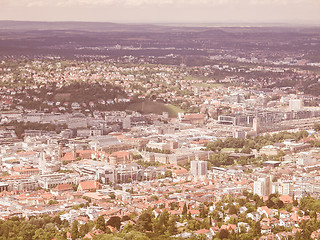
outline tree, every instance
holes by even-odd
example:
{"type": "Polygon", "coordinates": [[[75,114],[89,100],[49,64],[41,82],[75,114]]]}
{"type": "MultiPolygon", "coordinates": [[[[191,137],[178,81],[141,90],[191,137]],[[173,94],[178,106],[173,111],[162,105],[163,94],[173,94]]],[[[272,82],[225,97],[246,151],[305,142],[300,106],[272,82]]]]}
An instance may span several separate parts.
{"type": "Polygon", "coordinates": [[[229,234],[229,232],[227,230],[223,229],[221,231],[220,229],[219,236],[220,239],[224,239],[228,238],[229,234]]]}
{"type": "Polygon", "coordinates": [[[199,230],[200,228],[200,224],[197,220],[193,219],[189,220],[188,221],[187,229],[191,231],[199,230]]]}
{"type": "Polygon", "coordinates": [[[79,221],[75,220],[72,225],[71,234],[71,236],[72,240],[73,240],[77,239],[79,236],[78,226],[78,222],[79,221]]]}
{"type": "Polygon", "coordinates": [[[168,230],[167,230],[170,236],[171,235],[176,235],[178,232],[178,230],[176,226],[177,218],[174,214],[173,216],[171,216],[168,222],[168,230]]]}
{"type": "MultiPolygon", "coordinates": [[[[32,240],[50,240],[52,239],[54,235],[52,233],[48,232],[47,233],[44,229],[40,228],[36,230],[34,236],[33,235],[32,240]]],[[[73,239],[72,237],[73,240],[77,238],[75,238],[73,239]]]]}
{"type": "Polygon", "coordinates": [[[103,216],[99,216],[96,221],[96,228],[101,230],[105,232],[106,230],[105,220],[103,216]]]}
{"type": "Polygon", "coordinates": [[[260,221],[256,222],[255,222],[253,226],[253,232],[255,236],[259,236],[261,234],[261,230],[260,221]]]}
{"type": "Polygon", "coordinates": [[[110,193],[109,196],[111,199],[115,199],[116,197],[114,193],[110,193]]]}
{"type": "Polygon", "coordinates": [[[86,223],[82,225],[81,224],[79,232],[81,236],[82,237],[86,235],[90,230],[90,228],[88,224],[89,223],[86,223]]]}
{"type": "Polygon", "coordinates": [[[187,215],[187,206],[185,202],[184,204],[182,214],[183,217],[186,217],[187,215]]]}
{"type": "Polygon", "coordinates": [[[111,226],[117,228],[119,231],[121,224],[121,218],[118,216],[112,216],[107,222],[106,224],[109,226],[111,226]]]}
{"type": "Polygon", "coordinates": [[[237,214],[238,212],[237,208],[232,204],[230,204],[229,207],[229,214],[237,214]]]}
{"type": "Polygon", "coordinates": [[[132,232],[128,232],[122,239],[133,240],[149,240],[150,238],[144,233],[143,233],[136,231],[130,231],[132,232]]]}
{"type": "Polygon", "coordinates": [[[172,171],[168,170],[166,170],[165,173],[165,177],[172,177],[172,171]]]}
{"type": "Polygon", "coordinates": [[[199,217],[204,218],[208,217],[207,216],[207,211],[204,205],[205,204],[200,204],[199,209],[199,217]]]}
{"type": "Polygon", "coordinates": [[[318,132],[319,130],[320,132],[320,123],[315,123],[313,129],[314,127],[314,130],[318,132]]]}
{"type": "Polygon", "coordinates": [[[137,221],[136,226],[137,227],[139,231],[152,231],[152,219],[151,215],[148,211],[144,211],[139,217],[137,221]]]}
{"type": "Polygon", "coordinates": [[[165,208],[164,211],[154,220],[153,227],[154,232],[160,235],[164,234],[167,229],[168,225],[169,218],[170,216],[167,210],[165,208]]]}

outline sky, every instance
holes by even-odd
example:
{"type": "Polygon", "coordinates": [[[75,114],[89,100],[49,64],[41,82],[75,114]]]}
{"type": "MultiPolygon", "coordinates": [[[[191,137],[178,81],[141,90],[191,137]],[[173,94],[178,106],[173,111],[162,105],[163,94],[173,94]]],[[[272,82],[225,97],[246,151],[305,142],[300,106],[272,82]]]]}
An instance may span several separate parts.
{"type": "Polygon", "coordinates": [[[0,20],[48,21],[79,21],[102,22],[129,23],[279,23],[302,24],[320,24],[320,0],[0,0],[0,20]]]}

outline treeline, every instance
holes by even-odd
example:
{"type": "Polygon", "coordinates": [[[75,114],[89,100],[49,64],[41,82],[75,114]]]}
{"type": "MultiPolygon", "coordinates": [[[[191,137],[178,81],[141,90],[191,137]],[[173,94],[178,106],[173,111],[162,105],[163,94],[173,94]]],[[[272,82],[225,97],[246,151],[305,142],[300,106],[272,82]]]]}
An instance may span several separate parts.
{"type": "Polygon", "coordinates": [[[147,147],[146,146],[145,151],[150,152],[159,153],[168,154],[172,154],[172,151],[170,150],[162,150],[157,148],[153,148],[147,147]]]}
{"type": "Polygon", "coordinates": [[[27,220],[17,217],[13,217],[6,221],[0,220],[0,240],[21,240],[19,239],[28,240],[50,240],[54,238],[57,240],[62,240],[66,239],[66,234],[68,230],[69,226],[69,222],[65,220],[61,221],[60,216],[50,217],[48,214],[43,216],[31,217],[27,220]]]}
{"type": "MultiPolygon", "coordinates": [[[[258,164],[264,161],[269,160],[279,160],[284,154],[281,150],[278,155],[274,156],[262,156],[258,158],[252,157],[242,156],[236,159],[230,156],[226,153],[221,150],[227,148],[234,149],[234,152],[244,153],[248,154],[252,152],[252,149],[260,150],[263,146],[270,145],[284,141],[286,139],[293,139],[297,141],[308,136],[308,131],[300,131],[295,133],[285,132],[281,132],[273,135],[267,134],[262,136],[250,137],[250,136],[245,139],[229,137],[223,140],[220,139],[214,142],[211,142],[206,145],[206,150],[215,152],[208,161],[208,167],[210,170],[212,166],[218,167],[232,165],[236,163],[241,165],[252,164],[258,164]]],[[[317,143],[315,141],[315,146],[317,143]]]]}
{"type": "Polygon", "coordinates": [[[224,148],[234,148],[238,149],[241,148],[244,152],[248,153],[248,149],[249,151],[252,149],[260,150],[263,146],[270,145],[284,141],[286,139],[293,139],[296,141],[298,141],[308,136],[308,132],[304,130],[294,133],[288,132],[286,131],[278,133],[272,135],[268,134],[259,136],[252,137],[248,136],[246,139],[236,138],[229,137],[224,140],[220,139],[214,142],[211,142],[206,145],[206,149],[212,151],[219,152],[224,148]]]}
{"type": "MultiPolygon", "coordinates": [[[[24,93],[17,94],[16,97],[20,98],[22,102],[18,104],[27,109],[48,109],[50,112],[53,108],[57,108],[57,106],[48,104],[49,101],[56,102],[62,102],[60,103],[68,102],[69,104],[72,102],[76,102],[80,104],[80,108],[86,109],[87,108],[91,108],[89,105],[89,101],[94,103],[93,109],[102,110],[124,110],[129,104],[125,102],[117,102],[116,99],[123,98],[127,98],[127,94],[123,91],[121,87],[111,85],[103,82],[99,83],[73,82],[75,83],[67,84],[61,87],[58,87],[54,84],[43,86],[36,89],[27,89],[27,94],[37,98],[37,100],[32,99],[27,97],[24,93]],[[111,100],[115,102],[108,104],[98,103],[98,100],[104,101],[111,100]]],[[[71,110],[70,105],[66,106],[67,110],[71,110]]]]}
{"type": "Polygon", "coordinates": [[[4,124],[2,125],[7,126],[13,126],[15,130],[15,132],[18,138],[23,138],[25,130],[34,130],[51,131],[55,131],[56,133],[60,133],[62,129],[67,129],[67,125],[65,124],[58,124],[58,125],[47,123],[27,122],[10,121],[12,122],[4,124]]]}

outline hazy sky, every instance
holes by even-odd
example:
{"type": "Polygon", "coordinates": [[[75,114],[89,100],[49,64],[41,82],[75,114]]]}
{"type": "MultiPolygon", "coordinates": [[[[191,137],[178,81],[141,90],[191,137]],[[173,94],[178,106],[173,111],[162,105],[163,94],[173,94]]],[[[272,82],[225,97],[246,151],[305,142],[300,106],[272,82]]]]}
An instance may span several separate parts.
{"type": "Polygon", "coordinates": [[[0,0],[0,20],[21,20],[44,21],[101,21],[106,22],[139,23],[145,22],[156,23],[175,23],[179,22],[196,23],[222,23],[226,22],[241,23],[245,22],[264,23],[304,23],[320,24],[320,0],[0,0]]]}

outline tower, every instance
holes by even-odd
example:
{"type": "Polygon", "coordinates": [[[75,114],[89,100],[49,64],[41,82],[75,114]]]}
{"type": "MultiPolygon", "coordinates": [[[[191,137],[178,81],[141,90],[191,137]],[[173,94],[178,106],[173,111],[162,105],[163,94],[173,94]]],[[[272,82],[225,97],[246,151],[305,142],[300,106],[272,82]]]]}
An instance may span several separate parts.
{"type": "Polygon", "coordinates": [[[191,160],[190,172],[194,177],[201,176],[206,176],[207,174],[207,161],[199,161],[198,155],[197,157],[196,155],[196,160],[192,161],[191,160]]]}
{"type": "Polygon", "coordinates": [[[254,182],[254,194],[256,194],[260,196],[269,196],[272,192],[272,185],[271,176],[268,175],[268,176],[261,178],[254,182]]]}
{"type": "Polygon", "coordinates": [[[63,155],[63,146],[61,142],[58,144],[58,161],[61,161],[61,159],[63,155]]]}
{"type": "Polygon", "coordinates": [[[256,132],[257,136],[259,134],[260,128],[260,121],[258,117],[255,117],[253,120],[253,131],[256,132]]]}

